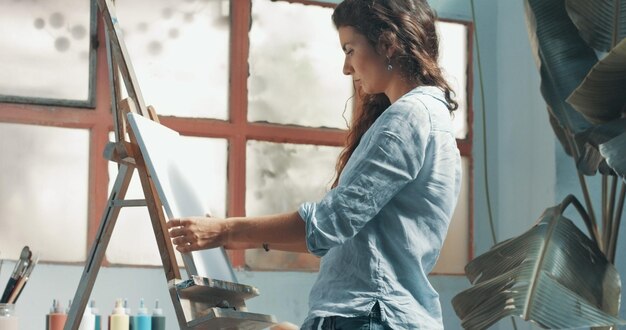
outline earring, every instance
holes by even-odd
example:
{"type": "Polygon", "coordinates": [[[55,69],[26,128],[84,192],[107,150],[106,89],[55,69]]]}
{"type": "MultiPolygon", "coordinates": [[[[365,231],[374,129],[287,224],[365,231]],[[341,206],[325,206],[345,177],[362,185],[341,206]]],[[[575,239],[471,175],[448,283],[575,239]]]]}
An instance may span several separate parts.
{"type": "Polygon", "coordinates": [[[389,58],[388,61],[387,71],[392,71],[393,67],[389,58]]]}

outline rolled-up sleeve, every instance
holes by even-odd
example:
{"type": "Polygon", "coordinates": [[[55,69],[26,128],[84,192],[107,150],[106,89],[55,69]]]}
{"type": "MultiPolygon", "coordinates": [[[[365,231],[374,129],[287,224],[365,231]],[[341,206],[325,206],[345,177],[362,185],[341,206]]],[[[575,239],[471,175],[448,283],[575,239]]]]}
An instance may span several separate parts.
{"type": "Polygon", "coordinates": [[[365,136],[351,157],[343,171],[338,186],[328,192],[321,201],[314,203],[309,202],[301,204],[298,213],[306,223],[306,240],[309,251],[318,256],[323,256],[330,249],[353,237],[409,182],[415,179],[423,163],[425,151],[431,133],[431,124],[427,109],[405,109],[392,107],[386,111],[370,129],[371,137],[365,141],[365,136]]]}

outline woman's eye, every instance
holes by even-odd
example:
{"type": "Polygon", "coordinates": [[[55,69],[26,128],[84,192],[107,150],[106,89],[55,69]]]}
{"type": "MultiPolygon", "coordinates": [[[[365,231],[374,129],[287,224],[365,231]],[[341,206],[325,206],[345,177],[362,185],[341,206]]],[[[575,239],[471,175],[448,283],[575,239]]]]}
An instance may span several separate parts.
{"type": "Polygon", "coordinates": [[[346,52],[346,55],[351,55],[354,51],[355,50],[350,50],[346,52]]]}

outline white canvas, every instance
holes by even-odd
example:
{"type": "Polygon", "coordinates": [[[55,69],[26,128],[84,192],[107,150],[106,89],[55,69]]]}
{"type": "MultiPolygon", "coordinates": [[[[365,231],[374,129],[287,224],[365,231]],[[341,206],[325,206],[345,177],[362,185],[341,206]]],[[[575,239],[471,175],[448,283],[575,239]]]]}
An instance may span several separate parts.
{"type": "MultiPolygon", "coordinates": [[[[200,184],[192,177],[187,177],[184,168],[185,162],[194,162],[194,151],[184,147],[185,142],[179,133],[142,116],[131,112],[128,116],[128,121],[137,138],[140,149],[146,163],[147,168],[154,182],[168,219],[204,215],[211,212],[202,206],[197,188],[193,184],[200,184]]],[[[183,254],[183,260],[189,275],[197,275],[209,278],[233,282],[237,282],[235,275],[228,258],[223,248],[216,248],[207,250],[197,251],[190,254],[183,254]]]]}

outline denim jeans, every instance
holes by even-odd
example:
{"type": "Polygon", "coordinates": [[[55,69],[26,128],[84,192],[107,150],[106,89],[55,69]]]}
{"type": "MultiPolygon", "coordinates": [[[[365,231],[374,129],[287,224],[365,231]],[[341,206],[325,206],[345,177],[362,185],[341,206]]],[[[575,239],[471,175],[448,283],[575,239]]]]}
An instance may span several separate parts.
{"type": "Polygon", "coordinates": [[[369,314],[370,315],[354,317],[344,317],[336,316],[315,318],[302,325],[301,330],[386,330],[391,329],[384,325],[381,320],[380,309],[377,303],[369,314]]]}

